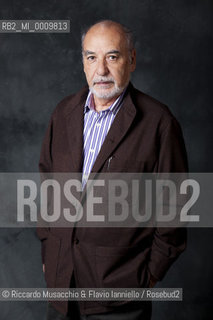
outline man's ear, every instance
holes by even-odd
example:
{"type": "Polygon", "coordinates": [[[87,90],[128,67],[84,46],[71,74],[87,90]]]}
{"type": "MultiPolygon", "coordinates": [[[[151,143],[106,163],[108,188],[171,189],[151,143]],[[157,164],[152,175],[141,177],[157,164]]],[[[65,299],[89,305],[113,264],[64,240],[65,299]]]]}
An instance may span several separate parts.
{"type": "Polygon", "coordinates": [[[136,67],[136,51],[134,48],[131,52],[131,56],[130,65],[131,63],[130,69],[132,73],[135,69],[136,67]]]}

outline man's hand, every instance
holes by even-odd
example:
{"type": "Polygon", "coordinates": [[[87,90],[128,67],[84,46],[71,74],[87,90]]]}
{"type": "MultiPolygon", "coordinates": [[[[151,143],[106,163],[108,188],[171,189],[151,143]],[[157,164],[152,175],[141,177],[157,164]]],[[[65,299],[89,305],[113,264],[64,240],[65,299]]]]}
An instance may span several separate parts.
{"type": "Polygon", "coordinates": [[[45,264],[43,264],[42,268],[43,266],[43,271],[45,274],[45,264]]]}

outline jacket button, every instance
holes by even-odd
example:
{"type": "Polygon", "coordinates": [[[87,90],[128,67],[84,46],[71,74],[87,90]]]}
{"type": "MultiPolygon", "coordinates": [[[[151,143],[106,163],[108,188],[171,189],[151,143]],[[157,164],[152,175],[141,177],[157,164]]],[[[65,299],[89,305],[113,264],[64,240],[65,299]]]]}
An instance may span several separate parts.
{"type": "Polygon", "coordinates": [[[77,239],[74,239],[74,243],[77,244],[79,243],[79,239],[75,238],[77,239]]]}

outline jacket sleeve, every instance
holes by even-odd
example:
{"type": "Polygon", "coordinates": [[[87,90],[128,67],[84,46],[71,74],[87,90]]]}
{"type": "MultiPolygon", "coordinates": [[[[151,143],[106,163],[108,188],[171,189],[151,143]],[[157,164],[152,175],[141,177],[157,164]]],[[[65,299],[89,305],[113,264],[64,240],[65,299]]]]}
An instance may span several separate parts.
{"type": "MultiPolygon", "coordinates": [[[[185,227],[159,227],[155,228],[148,267],[152,276],[158,280],[162,280],[162,279],[172,264],[185,249],[187,236],[185,227]]],[[[184,173],[188,172],[187,156],[184,142],[181,129],[175,118],[171,118],[169,122],[161,134],[159,142],[159,156],[156,171],[159,173],[184,173]]]]}
{"type": "MultiPolygon", "coordinates": [[[[40,178],[41,182],[45,179],[46,173],[48,173],[52,172],[52,164],[51,147],[53,128],[53,116],[52,116],[47,129],[46,132],[42,145],[39,164],[40,178]]],[[[45,247],[49,232],[49,228],[44,226],[44,222],[39,215],[38,217],[38,221],[36,231],[38,237],[41,241],[41,247],[42,261],[44,264],[45,260],[45,247]]]]}

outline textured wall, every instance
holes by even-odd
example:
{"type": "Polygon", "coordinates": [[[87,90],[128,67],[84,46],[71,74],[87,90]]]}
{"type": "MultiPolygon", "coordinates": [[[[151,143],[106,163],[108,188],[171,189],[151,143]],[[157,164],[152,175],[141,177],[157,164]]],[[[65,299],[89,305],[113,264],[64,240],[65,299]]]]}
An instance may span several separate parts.
{"type": "MultiPolygon", "coordinates": [[[[133,85],[168,105],[180,122],[184,133],[189,158],[190,170],[194,172],[212,172],[212,104],[210,84],[212,79],[212,33],[213,27],[212,18],[213,2],[198,0],[106,0],[99,1],[67,0],[26,1],[0,0],[0,19],[71,19],[71,34],[0,34],[0,171],[37,171],[41,141],[51,113],[58,101],[79,89],[86,82],[82,71],[80,45],[80,31],[85,26],[103,18],[110,18],[126,24],[135,32],[137,53],[137,68],[132,78],[133,85]]],[[[210,286],[213,266],[209,243],[213,241],[212,230],[190,230],[188,249],[171,269],[160,286],[184,287],[184,302],[180,303],[159,302],[154,304],[153,320],[175,319],[212,320],[209,310],[213,295],[210,286]]],[[[44,287],[44,279],[41,271],[40,244],[32,230],[1,230],[0,245],[0,286],[29,287],[44,287]]],[[[24,320],[45,319],[45,303],[8,303],[0,303],[0,320],[20,319],[24,320]]]]}

